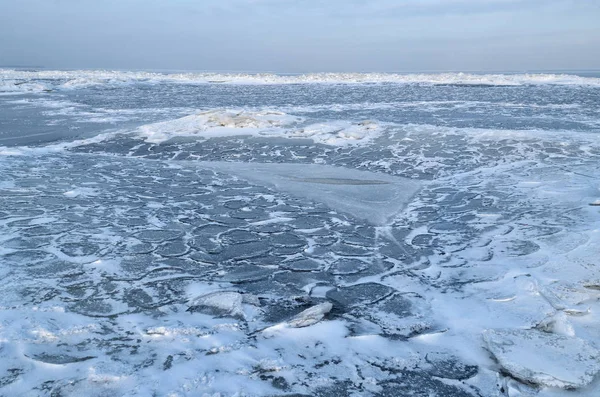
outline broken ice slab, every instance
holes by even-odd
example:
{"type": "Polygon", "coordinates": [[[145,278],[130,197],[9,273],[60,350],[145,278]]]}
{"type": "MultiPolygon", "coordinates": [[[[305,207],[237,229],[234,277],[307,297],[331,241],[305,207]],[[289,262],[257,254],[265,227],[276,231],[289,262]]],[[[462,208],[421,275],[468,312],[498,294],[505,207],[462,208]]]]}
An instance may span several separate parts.
{"type": "Polygon", "coordinates": [[[600,352],[588,342],[579,338],[538,331],[533,329],[528,330],[518,329],[492,329],[484,331],[483,337],[488,349],[494,356],[502,368],[514,377],[525,382],[550,387],[556,387],[571,389],[582,387],[590,383],[600,369],[600,352]]]}
{"type": "Polygon", "coordinates": [[[298,328],[310,326],[315,324],[322,320],[326,314],[330,312],[333,306],[330,302],[326,302],[313,306],[303,311],[287,322],[288,326],[294,328],[298,328]]]}
{"type": "Polygon", "coordinates": [[[244,319],[244,314],[242,305],[243,301],[243,294],[233,291],[216,291],[195,298],[188,309],[189,312],[201,312],[212,315],[239,318],[244,319]]]}
{"type": "Polygon", "coordinates": [[[233,162],[202,162],[200,166],[235,175],[254,183],[297,196],[320,202],[337,211],[346,213],[375,225],[384,225],[408,203],[421,187],[421,183],[415,180],[384,174],[331,166],[311,164],[249,163],[233,162]]]}

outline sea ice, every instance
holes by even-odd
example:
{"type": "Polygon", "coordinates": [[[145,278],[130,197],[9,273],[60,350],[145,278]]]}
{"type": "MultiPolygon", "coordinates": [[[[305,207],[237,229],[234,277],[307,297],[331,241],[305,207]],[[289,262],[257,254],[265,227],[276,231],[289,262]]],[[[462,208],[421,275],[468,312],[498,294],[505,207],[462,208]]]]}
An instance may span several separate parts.
{"type": "Polygon", "coordinates": [[[349,214],[355,217],[376,225],[381,225],[387,222],[405,206],[421,187],[421,183],[415,180],[383,174],[331,166],[311,164],[249,163],[223,162],[202,162],[201,166],[219,171],[233,174],[253,182],[281,191],[323,203],[335,210],[349,214]]]}
{"type": "Polygon", "coordinates": [[[483,337],[488,349],[495,357],[502,368],[513,376],[524,381],[550,387],[559,387],[569,389],[581,387],[590,383],[595,375],[600,369],[600,352],[588,342],[576,337],[572,337],[543,332],[536,330],[510,329],[490,329],[483,332],[483,337]]]}

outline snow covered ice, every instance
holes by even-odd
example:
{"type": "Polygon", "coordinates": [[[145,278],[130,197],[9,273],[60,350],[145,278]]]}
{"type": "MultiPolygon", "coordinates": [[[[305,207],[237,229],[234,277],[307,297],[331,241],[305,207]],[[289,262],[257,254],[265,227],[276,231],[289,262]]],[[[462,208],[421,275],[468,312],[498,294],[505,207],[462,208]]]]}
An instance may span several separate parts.
{"type": "Polygon", "coordinates": [[[562,75],[381,74],[233,75],[92,71],[0,71],[0,115],[10,115],[0,129],[0,396],[102,396],[106,395],[233,396],[588,396],[599,395],[600,292],[599,131],[599,78],[562,75]]]}

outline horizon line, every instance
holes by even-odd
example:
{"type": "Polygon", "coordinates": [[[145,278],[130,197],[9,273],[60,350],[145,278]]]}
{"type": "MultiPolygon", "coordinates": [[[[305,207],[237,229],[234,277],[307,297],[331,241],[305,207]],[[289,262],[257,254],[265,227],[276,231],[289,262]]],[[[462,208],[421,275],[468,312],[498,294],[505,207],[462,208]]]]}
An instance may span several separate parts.
{"type": "Polygon", "coordinates": [[[453,73],[494,74],[512,74],[533,73],[537,74],[556,73],[573,73],[577,72],[582,73],[600,73],[600,68],[574,69],[520,69],[498,70],[487,70],[467,69],[463,70],[451,69],[396,70],[366,71],[337,71],[333,70],[289,72],[270,70],[246,70],[206,69],[166,68],[102,68],[98,67],[72,68],[55,68],[36,65],[0,65],[0,69],[18,70],[23,69],[32,69],[35,71],[118,71],[168,73],[204,73],[227,74],[237,74],[241,73],[254,74],[295,75],[336,73],[345,74],[374,74],[378,73],[385,74],[414,74],[425,73],[430,74],[453,73]]]}

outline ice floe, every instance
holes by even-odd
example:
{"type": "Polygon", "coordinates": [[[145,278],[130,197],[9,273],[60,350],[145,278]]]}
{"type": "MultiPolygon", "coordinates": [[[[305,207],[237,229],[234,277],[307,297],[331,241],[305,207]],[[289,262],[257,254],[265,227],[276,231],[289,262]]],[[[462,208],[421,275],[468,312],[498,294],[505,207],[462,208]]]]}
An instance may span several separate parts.
{"type": "Polygon", "coordinates": [[[533,330],[503,329],[492,329],[484,332],[483,336],[487,346],[502,368],[513,376],[523,381],[545,386],[567,388],[576,388],[585,386],[591,382],[600,369],[600,352],[590,343],[582,339],[533,330]]]}

